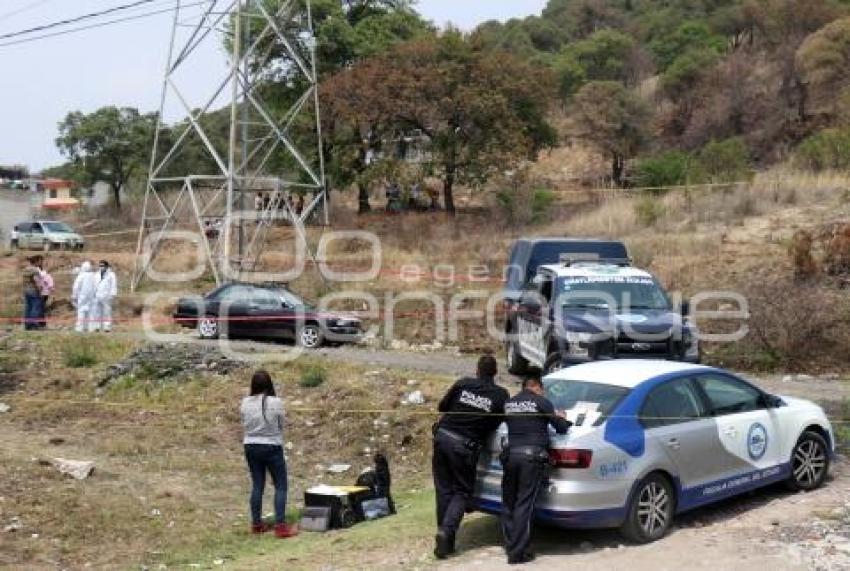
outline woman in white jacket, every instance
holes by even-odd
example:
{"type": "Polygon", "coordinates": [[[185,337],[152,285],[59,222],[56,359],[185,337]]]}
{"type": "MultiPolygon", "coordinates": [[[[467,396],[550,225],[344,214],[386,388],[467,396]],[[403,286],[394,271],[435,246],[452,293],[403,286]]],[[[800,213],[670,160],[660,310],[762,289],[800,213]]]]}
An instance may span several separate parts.
{"type": "Polygon", "coordinates": [[[97,276],[92,269],[92,264],[88,261],[84,261],[81,265],[80,270],[74,282],[72,292],[72,301],[77,311],[77,318],[75,330],[80,333],[93,329],[94,324],[93,317],[95,302],[95,296],[98,280],[97,276]]]}
{"type": "Polygon", "coordinates": [[[93,316],[93,326],[92,330],[98,331],[102,328],[105,333],[111,331],[112,325],[112,302],[117,293],[117,277],[107,261],[101,260],[99,263],[99,270],[95,292],[95,300],[93,316]]]}

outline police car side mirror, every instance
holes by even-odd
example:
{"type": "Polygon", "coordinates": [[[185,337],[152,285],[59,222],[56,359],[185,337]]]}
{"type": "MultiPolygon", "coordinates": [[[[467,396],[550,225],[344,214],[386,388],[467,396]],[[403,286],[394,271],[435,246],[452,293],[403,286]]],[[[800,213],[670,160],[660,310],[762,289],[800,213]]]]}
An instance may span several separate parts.
{"type": "Polygon", "coordinates": [[[785,402],[781,397],[774,395],[768,394],[763,395],[763,401],[766,408],[780,408],[785,406],[785,402]]]}

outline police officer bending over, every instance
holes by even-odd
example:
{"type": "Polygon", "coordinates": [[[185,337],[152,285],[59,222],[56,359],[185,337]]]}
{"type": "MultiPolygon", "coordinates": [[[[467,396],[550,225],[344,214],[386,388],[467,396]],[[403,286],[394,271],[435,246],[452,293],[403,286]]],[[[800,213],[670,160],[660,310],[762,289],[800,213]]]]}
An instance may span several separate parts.
{"type": "Polygon", "coordinates": [[[479,452],[486,439],[503,421],[504,402],[509,398],[508,392],[495,384],[494,378],[497,372],[497,364],[493,355],[483,355],[478,362],[478,378],[464,378],[457,381],[439,403],[439,412],[444,413],[434,427],[434,442],[432,466],[437,502],[437,515],[438,531],[436,537],[435,556],[441,560],[455,551],[455,537],[473,492],[476,476],[479,452]]]}
{"type": "Polygon", "coordinates": [[[536,498],[545,478],[548,461],[549,434],[547,426],[552,425],[558,434],[566,434],[571,424],[555,411],[553,404],[543,395],[543,386],[540,378],[528,378],[523,385],[523,390],[505,403],[505,419],[508,429],[508,444],[501,456],[503,467],[502,494],[503,509],[502,516],[502,526],[505,539],[505,547],[509,564],[520,564],[532,561],[535,556],[528,550],[531,540],[531,522],[536,498]]]}

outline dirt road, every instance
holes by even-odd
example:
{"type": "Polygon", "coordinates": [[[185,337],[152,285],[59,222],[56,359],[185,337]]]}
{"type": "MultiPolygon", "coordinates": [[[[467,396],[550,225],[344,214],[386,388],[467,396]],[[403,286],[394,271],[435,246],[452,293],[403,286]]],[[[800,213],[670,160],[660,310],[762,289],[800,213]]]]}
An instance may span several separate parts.
{"type": "MultiPolygon", "coordinates": [[[[850,569],[850,474],[846,465],[837,465],[833,472],[833,479],[826,487],[808,494],[791,494],[775,488],[727,501],[714,507],[704,508],[680,518],[671,534],[656,544],[640,546],[626,545],[616,533],[595,531],[574,532],[548,529],[537,530],[533,547],[539,557],[525,569],[628,569],[632,571],[670,571],[710,569],[716,571],[748,569],[778,571],[824,570],[833,571],[850,569]]],[[[444,570],[508,569],[502,550],[496,545],[462,553],[439,567],[444,570]]]]}
{"type": "MultiPolygon", "coordinates": [[[[332,361],[350,363],[381,368],[399,369],[457,376],[474,374],[477,356],[446,351],[433,351],[421,352],[383,349],[359,346],[342,346],[338,347],[326,347],[306,355],[317,355],[332,361]]],[[[742,373],[743,378],[750,379],[765,390],[777,394],[805,398],[818,401],[839,401],[850,396],[850,378],[832,376],[820,377],[805,375],[788,375],[776,374],[755,376],[742,373]]],[[[263,353],[275,354],[292,348],[280,343],[243,340],[230,340],[226,343],[235,354],[241,353],[248,359],[252,359],[263,353]]],[[[194,333],[185,333],[172,337],[187,342],[198,343],[213,347],[220,341],[200,341],[194,333]]],[[[506,372],[502,361],[499,379],[507,386],[520,383],[520,379],[506,372]]],[[[116,335],[126,335],[141,340],[146,338],[140,333],[116,333],[116,335]]]]}

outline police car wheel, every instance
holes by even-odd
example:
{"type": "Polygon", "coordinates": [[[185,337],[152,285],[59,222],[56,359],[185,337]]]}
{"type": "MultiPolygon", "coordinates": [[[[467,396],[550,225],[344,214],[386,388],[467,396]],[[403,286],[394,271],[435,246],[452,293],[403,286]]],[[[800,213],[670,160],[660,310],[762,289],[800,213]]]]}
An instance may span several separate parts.
{"type": "Polygon", "coordinates": [[[824,438],[818,433],[806,431],[800,437],[792,452],[791,465],[792,473],[788,483],[789,487],[795,491],[810,491],[822,486],[827,476],[830,463],[827,444],[824,438]]]}
{"type": "Polygon", "coordinates": [[[507,351],[507,365],[509,373],[516,375],[521,375],[526,373],[528,369],[529,363],[521,354],[518,345],[515,341],[508,342],[507,351]]]}
{"type": "Polygon", "coordinates": [[[216,339],[219,335],[219,325],[217,320],[213,317],[207,317],[198,320],[198,326],[197,324],[198,333],[201,339],[216,339]]]}
{"type": "Polygon", "coordinates": [[[641,544],[655,541],[662,538],[668,532],[674,516],[675,498],[673,488],[667,479],[659,474],[651,474],[638,484],[631,499],[627,513],[626,520],[621,528],[621,533],[632,542],[641,544]]]}

